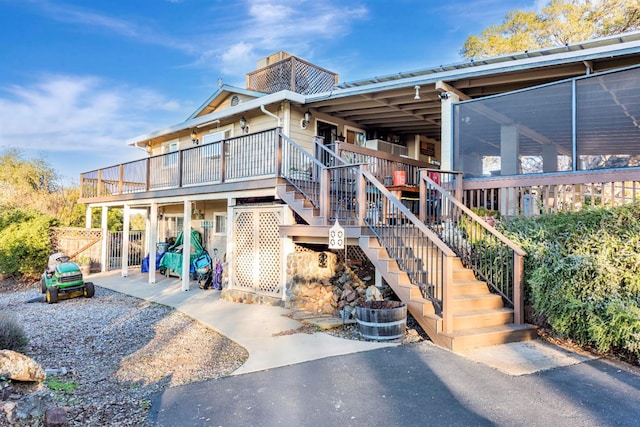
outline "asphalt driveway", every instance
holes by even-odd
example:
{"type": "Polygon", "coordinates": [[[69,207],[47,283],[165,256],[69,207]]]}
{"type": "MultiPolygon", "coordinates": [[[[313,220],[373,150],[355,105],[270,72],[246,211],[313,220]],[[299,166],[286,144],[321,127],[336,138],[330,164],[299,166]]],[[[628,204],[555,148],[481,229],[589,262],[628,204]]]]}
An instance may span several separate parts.
{"type": "Polygon", "coordinates": [[[149,418],[159,426],[304,426],[308,427],[345,426],[635,426],[640,425],[640,370],[599,359],[524,375],[513,376],[439,348],[428,342],[333,357],[168,389],[155,397],[149,418]]]}

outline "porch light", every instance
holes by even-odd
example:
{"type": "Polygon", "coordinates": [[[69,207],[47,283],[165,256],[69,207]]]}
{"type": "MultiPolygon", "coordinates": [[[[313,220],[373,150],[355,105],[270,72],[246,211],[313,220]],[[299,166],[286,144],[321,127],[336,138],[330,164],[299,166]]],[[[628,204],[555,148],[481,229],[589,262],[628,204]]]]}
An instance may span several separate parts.
{"type": "Polygon", "coordinates": [[[300,127],[303,129],[306,129],[310,122],[311,118],[311,114],[309,110],[307,110],[304,114],[304,118],[302,119],[300,123],[300,127]]]}
{"type": "Polygon", "coordinates": [[[198,145],[200,141],[199,140],[198,135],[195,129],[194,129],[191,134],[191,140],[194,144],[198,145]]]}
{"type": "Polygon", "coordinates": [[[419,100],[420,98],[420,92],[419,94],[420,87],[421,86],[418,85],[414,86],[415,92],[414,100],[419,100]]]}
{"type": "Polygon", "coordinates": [[[240,125],[240,127],[243,133],[248,133],[248,126],[246,118],[243,116],[242,116],[239,123],[240,125]]]}

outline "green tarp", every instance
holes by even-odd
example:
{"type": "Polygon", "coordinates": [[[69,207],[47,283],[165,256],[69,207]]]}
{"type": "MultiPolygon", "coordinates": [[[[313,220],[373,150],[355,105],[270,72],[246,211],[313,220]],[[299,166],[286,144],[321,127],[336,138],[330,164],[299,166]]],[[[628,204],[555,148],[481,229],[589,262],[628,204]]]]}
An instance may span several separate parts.
{"type": "MultiPolygon", "coordinates": [[[[175,252],[183,246],[183,232],[180,232],[177,237],[175,242],[162,257],[159,267],[169,269],[180,277],[182,273],[182,268],[183,256],[182,252],[175,252]]],[[[192,250],[190,256],[190,266],[192,265],[193,261],[203,253],[203,248],[200,233],[192,228],[191,231],[191,242],[192,250]]]]}

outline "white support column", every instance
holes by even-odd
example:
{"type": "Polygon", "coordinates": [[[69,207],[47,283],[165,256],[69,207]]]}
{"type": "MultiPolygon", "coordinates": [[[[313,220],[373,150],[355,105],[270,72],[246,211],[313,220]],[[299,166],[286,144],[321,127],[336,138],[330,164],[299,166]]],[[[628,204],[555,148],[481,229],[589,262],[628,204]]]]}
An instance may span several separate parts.
{"type": "Polygon", "coordinates": [[[453,111],[453,103],[458,102],[460,99],[457,93],[451,92],[446,92],[446,98],[441,98],[441,168],[443,170],[453,170],[453,154],[454,150],[453,143],[453,111]]]}
{"type": "Polygon", "coordinates": [[[87,228],[87,229],[92,227],[92,209],[91,207],[87,205],[86,209],[85,218],[85,228],[87,228]]]}
{"type": "Polygon", "coordinates": [[[156,262],[157,245],[158,237],[158,206],[155,202],[151,204],[150,211],[148,217],[147,228],[146,232],[147,236],[149,259],[149,266],[148,283],[152,284],[156,283],[156,271],[157,267],[156,262]]]}
{"type": "Polygon", "coordinates": [[[226,244],[226,266],[228,282],[227,285],[228,290],[233,288],[233,262],[235,255],[235,236],[234,238],[235,224],[234,211],[233,207],[236,202],[236,198],[229,198],[227,201],[227,221],[226,244]]]}
{"type": "MultiPolygon", "coordinates": [[[[519,130],[517,125],[502,125],[500,133],[501,167],[501,175],[516,175],[520,173],[519,148],[519,130]]],[[[502,215],[509,216],[517,214],[519,205],[516,192],[514,188],[502,188],[500,195],[500,209],[502,215]]]]}
{"type": "Polygon", "coordinates": [[[128,269],[130,233],[130,205],[125,203],[123,213],[123,230],[121,268],[121,277],[128,277],[128,269]]]}
{"type": "Polygon", "coordinates": [[[108,270],[107,264],[110,259],[108,252],[107,254],[108,248],[108,206],[102,206],[101,215],[101,227],[102,233],[101,252],[101,271],[104,272],[108,270]]]}
{"type": "Polygon", "coordinates": [[[182,280],[182,291],[190,291],[190,262],[191,240],[191,220],[192,216],[191,201],[185,199],[184,204],[184,213],[183,244],[183,261],[181,278],[182,280]]]}

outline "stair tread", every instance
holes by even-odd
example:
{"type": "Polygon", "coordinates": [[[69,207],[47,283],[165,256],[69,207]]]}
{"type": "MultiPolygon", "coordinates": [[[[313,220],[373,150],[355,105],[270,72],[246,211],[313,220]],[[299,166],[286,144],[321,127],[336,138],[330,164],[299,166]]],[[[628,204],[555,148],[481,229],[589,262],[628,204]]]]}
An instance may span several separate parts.
{"type": "Polygon", "coordinates": [[[479,280],[475,279],[477,280],[454,280],[453,282],[453,286],[457,286],[474,285],[481,284],[486,285],[486,282],[479,280]]]}
{"type": "Polygon", "coordinates": [[[483,299],[491,299],[500,298],[501,300],[501,296],[496,294],[488,293],[486,294],[481,294],[463,295],[459,295],[453,296],[454,301],[455,300],[464,300],[483,299]]]}
{"type": "Polygon", "coordinates": [[[490,326],[479,328],[471,328],[459,330],[448,334],[443,334],[452,337],[459,337],[477,335],[498,333],[505,332],[512,332],[532,330],[536,330],[537,328],[530,324],[517,324],[510,323],[501,325],[494,326],[490,326]]]}
{"type": "Polygon", "coordinates": [[[465,317],[469,316],[469,317],[481,315],[500,314],[506,314],[513,313],[513,309],[507,308],[497,308],[495,309],[487,309],[470,311],[458,312],[453,314],[454,317],[465,317]]]}

